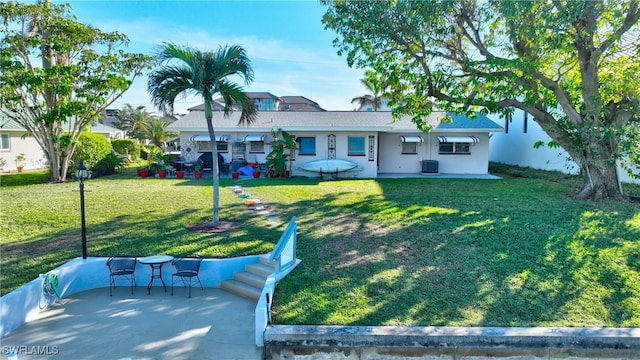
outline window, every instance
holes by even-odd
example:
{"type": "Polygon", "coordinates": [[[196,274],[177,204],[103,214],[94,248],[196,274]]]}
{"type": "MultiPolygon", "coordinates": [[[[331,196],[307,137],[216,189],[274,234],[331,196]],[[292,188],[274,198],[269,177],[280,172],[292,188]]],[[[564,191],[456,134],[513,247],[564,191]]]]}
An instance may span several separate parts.
{"type": "Polygon", "coordinates": [[[417,154],[417,147],[418,143],[416,142],[403,142],[402,145],[402,154],[417,154]]]}
{"type": "Polygon", "coordinates": [[[458,143],[448,142],[444,142],[439,144],[439,154],[470,154],[470,143],[458,143]]]}
{"type": "Polygon", "coordinates": [[[212,152],[212,148],[211,141],[198,141],[196,142],[197,148],[197,152],[212,152]]]}
{"type": "Polygon", "coordinates": [[[229,146],[228,142],[219,141],[215,144],[217,144],[217,151],[227,153],[229,148],[229,146]]]}
{"type": "Polygon", "coordinates": [[[273,99],[255,99],[254,103],[256,110],[261,111],[274,111],[275,109],[275,104],[273,99]]]}
{"type": "Polygon", "coordinates": [[[8,134],[1,134],[0,137],[0,150],[10,150],[10,139],[8,134]]]}
{"type": "Polygon", "coordinates": [[[316,138],[314,137],[298,137],[299,147],[298,154],[301,155],[316,155],[316,138]]]}
{"type": "Polygon", "coordinates": [[[365,138],[363,137],[348,137],[348,155],[351,156],[365,156],[365,138]]]}
{"type": "Polygon", "coordinates": [[[252,153],[263,153],[265,152],[264,147],[264,141],[250,141],[249,144],[249,152],[252,153]]]}

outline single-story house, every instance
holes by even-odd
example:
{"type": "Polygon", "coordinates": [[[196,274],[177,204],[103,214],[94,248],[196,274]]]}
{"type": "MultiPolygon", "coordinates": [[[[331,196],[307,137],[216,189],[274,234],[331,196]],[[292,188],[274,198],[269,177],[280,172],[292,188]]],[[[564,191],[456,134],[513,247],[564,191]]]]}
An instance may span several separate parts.
{"type": "MultiPolygon", "coordinates": [[[[227,118],[221,111],[213,111],[213,118],[217,148],[227,163],[241,160],[263,164],[270,152],[271,130],[281,129],[294,136],[299,146],[293,157],[292,176],[318,176],[313,173],[300,169],[301,165],[317,160],[332,159],[347,160],[357,164],[357,168],[343,176],[362,178],[374,178],[381,174],[416,174],[423,173],[470,174],[488,174],[489,140],[495,132],[502,132],[503,128],[480,113],[473,119],[458,115],[450,115],[452,122],[442,121],[446,114],[442,112],[433,112],[428,122],[434,126],[429,134],[419,131],[408,117],[394,122],[391,112],[368,112],[342,111],[306,112],[264,111],[258,112],[255,122],[247,126],[238,125],[239,112],[234,112],[227,118]]],[[[203,111],[194,110],[168,126],[168,130],[180,133],[180,150],[185,162],[195,162],[202,153],[211,152],[212,148],[203,111]]]]}
{"type": "MultiPolygon", "coordinates": [[[[0,171],[8,172],[17,170],[18,165],[17,156],[23,153],[25,160],[20,162],[25,170],[42,169],[48,167],[48,161],[42,149],[34,138],[28,135],[26,129],[14,121],[0,115],[0,171]]],[[[124,131],[102,124],[96,123],[88,131],[101,134],[108,139],[119,138],[124,138],[124,131]]]]}
{"type": "MultiPolygon", "coordinates": [[[[535,120],[529,115],[520,110],[515,110],[511,121],[495,118],[495,122],[504,123],[504,132],[497,134],[491,138],[489,160],[502,163],[545,170],[558,171],[568,174],[577,174],[581,171],[579,166],[563,148],[551,148],[546,146],[535,148],[534,144],[541,141],[547,144],[551,139],[535,120]]],[[[627,172],[618,165],[618,177],[621,182],[640,184],[640,179],[630,177],[627,172]]],[[[640,174],[640,168],[634,172],[640,174]]]]}

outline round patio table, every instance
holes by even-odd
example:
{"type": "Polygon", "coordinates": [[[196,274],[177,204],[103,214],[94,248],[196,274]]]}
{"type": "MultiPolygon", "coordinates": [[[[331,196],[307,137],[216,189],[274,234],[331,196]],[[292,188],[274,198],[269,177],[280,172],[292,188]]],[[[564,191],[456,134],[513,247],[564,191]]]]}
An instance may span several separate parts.
{"type": "Polygon", "coordinates": [[[149,295],[152,286],[155,279],[160,279],[166,293],[167,287],[163,280],[162,275],[162,268],[164,264],[168,263],[173,260],[173,256],[161,255],[156,255],[154,256],[150,256],[137,259],[139,263],[144,264],[150,265],[151,269],[151,278],[149,283],[147,287],[149,295]]]}

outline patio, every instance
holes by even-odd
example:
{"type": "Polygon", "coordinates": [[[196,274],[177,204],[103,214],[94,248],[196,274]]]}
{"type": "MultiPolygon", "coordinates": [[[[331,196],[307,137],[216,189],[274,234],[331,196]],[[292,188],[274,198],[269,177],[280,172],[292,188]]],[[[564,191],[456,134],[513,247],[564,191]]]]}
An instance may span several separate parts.
{"type": "Polygon", "coordinates": [[[176,286],[174,296],[159,287],[153,287],[149,296],[144,286],[138,286],[132,296],[127,286],[118,286],[110,298],[108,288],[100,288],[76,293],[58,302],[38,315],[36,319],[25,324],[1,339],[3,357],[9,348],[14,348],[19,359],[52,359],[55,355],[70,359],[219,359],[223,360],[240,359],[261,359],[262,349],[255,346],[254,331],[255,302],[232,294],[218,288],[193,289],[192,298],[187,298],[187,290],[176,286]]]}

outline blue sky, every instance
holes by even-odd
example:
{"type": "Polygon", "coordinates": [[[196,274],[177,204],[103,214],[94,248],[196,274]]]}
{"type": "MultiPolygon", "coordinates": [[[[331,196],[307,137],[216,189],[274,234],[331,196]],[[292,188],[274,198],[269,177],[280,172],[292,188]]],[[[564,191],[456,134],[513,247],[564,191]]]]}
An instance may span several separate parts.
{"type": "MultiPolygon", "coordinates": [[[[131,40],[128,51],[153,54],[155,48],[163,42],[171,42],[182,45],[187,45],[203,50],[214,50],[225,44],[241,45],[246,49],[254,70],[255,79],[249,86],[245,86],[245,91],[267,91],[279,96],[294,95],[306,96],[328,110],[352,110],[355,106],[350,103],[350,99],[368,93],[359,81],[363,76],[364,70],[348,68],[346,58],[338,56],[332,42],[337,34],[325,29],[321,21],[325,8],[317,1],[99,1],[55,1],[56,3],[67,2],[71,4],[73,13],[81,22],[92,25],[104,31],[118,31],[127,35],[131,40]]],[[[148,110],[154,111],[146,91],[146,75],[137,79],[129,90],[111,108],[119,108],[126,104],[147,106],[148,110]]],[[[202,103],[196,98],[178,98],[175,108],[176,112],[183,113],[190,107],[202,103]]]]}

